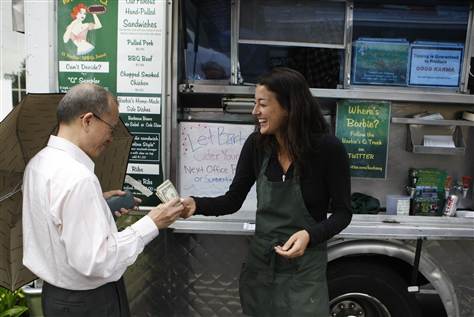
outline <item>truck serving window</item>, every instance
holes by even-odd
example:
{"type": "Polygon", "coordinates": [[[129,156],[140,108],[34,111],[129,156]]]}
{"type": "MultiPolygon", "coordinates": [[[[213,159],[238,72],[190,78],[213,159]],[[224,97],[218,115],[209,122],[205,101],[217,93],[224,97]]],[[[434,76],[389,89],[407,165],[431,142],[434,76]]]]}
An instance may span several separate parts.
{"type": "Polygon", "coordinates": [[[244,83],[255,83],[260,75],[274,67],[283,66],[292,68],[301,72],[306,79],[310,87],[317,88],[335,88],[342,83],[342,68],[344,57],[343,50],[327,48],[266,45],[246,44],[239,44],[239,60],[241,73],[244,83]]]}
{"type": "Polygon", "coordinates": [[[323,1],[297,0],[292,2],[281,0],[251,0],[239,2],[239,19],[238,50],[241,78],[244,83],[255,83],[259,75],[277,66],[286,66],[300,71],[305,77],[312,88],[336,88],[342,81],[342,68],[344,57],[343,51],[344,47],[345,31],[346,5],[345,1],[323,1]]]}
{"type": "Polygon", "coordinates": [[[266,0],[247,0],[240,3],[239,43],[286,42],[286,43],[301,46],[338,45],[342,48],[344,44],[345,10],[346,7],[345,2],[331,1],[296,0],[297,1],[274,0],[270,1],[266,0]]]}
{"type": "Polygon", "coordinates": [[[408,3],[404,0],[378,1],[354,1],[353,21],[352,64],[351,83],[357,85],[377,85],[421,87],[425,86],[458,89],[461,81],[464,56],[466,52],[465,43],[467,34],[469,14],[469,1],[455,1],[438,0],[408,3]]]}
{"type": "Polygon", "coordinates": [[[230,1],[202,0],[184,0],[181,2],[183,15],[182,20],[182,25],[185,45],[184,49],[185,71],[185,78],[188,80],[224,80],[228,81],[230,77],[230,24],[231,14],[230,1]]]}

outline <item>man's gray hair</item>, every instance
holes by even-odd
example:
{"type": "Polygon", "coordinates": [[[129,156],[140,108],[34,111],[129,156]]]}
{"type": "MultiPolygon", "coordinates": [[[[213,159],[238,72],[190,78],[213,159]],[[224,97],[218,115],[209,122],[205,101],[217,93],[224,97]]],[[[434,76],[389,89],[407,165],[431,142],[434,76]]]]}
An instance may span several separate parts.
{"type": "Polygon", "coordinates": [[[59,123],[69,123],[79,116],[85,113],[91,112],[99,116],[111,110],[109,103],[117,102],[116,101],[112,94],[102,87],[94,84],[90,84],[80,84],[73,87],[68,91],[59,103],[57,110],[57,118],[59,123]]]}

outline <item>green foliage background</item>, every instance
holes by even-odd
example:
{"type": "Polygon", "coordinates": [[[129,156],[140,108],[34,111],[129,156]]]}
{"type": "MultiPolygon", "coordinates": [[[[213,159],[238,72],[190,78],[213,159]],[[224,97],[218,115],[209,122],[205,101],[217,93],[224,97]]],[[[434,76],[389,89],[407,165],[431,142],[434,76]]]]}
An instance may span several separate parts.
{"type": "Polygon", "coordinates": [[[13,292],[7,289],[0,287],[0,317],[11,317],[28,316],[28,309],[25,296],[21,290],[17,290],[13,292]]]}

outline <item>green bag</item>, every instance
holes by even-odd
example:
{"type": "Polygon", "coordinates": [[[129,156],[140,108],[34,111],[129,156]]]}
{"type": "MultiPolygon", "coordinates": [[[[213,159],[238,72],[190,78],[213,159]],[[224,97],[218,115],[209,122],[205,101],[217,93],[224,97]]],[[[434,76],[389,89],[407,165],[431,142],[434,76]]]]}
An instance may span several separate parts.
{"type": "Polygon", "coordinates": [[[351,204],[353,211],[354,214],[377,214],[380,210],[380,204],[379,200],[371,196],[361,193],[356,192],[351,195],[351,204]]]}

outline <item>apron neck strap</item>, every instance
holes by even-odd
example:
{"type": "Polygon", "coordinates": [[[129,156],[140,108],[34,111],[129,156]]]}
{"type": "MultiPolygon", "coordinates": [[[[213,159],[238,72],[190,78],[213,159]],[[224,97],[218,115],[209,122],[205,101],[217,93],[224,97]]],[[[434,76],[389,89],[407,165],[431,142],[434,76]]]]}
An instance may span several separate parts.
{"type": "MultiPolygon", "coordinates": [[[[259,177],[265,176],[264,175],[266,170],[269,162],[273,152],[274,153],[275,153],[273,149],[272,151],[265,151],[264,157],[259,173],[259,177]]],[[[294,162],[292,162],[293,170],[293,179],[296,179],[294,180],[299,181],[299,176],[300,178],[299,172],[297,166],[294,162]]]]}

